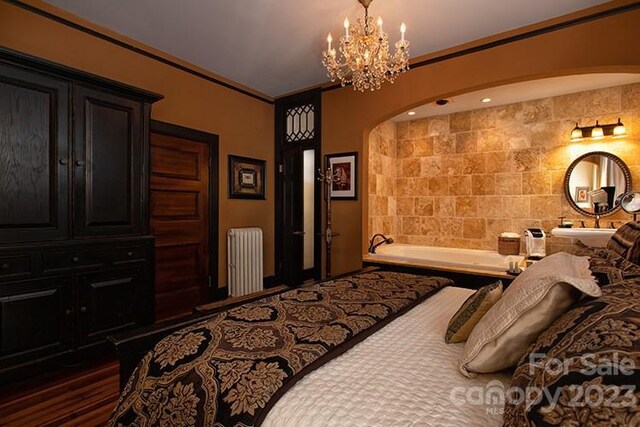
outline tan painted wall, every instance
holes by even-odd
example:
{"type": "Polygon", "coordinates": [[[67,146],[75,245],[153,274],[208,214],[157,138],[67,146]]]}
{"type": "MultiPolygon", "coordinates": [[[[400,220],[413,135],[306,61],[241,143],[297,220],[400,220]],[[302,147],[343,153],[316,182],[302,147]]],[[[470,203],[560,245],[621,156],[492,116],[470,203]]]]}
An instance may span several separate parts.
{"type": "MultiPolygon", "coordinates": [[[[630,42],[640,39],[640,10],[636,9],[629,12],[602,18],[523,40],[415,69],[399,77],[393,85],[386,84],[381,90],[371,93],[358,93],[350,87],[323,92],[323,154],[356,151],[360,152],[359,185],[360,200],[333,203],[333,229],[341,235],[333,242],[333,274],[358,269],[361,265],[361,254],[366,251],[367,237],[363,231],[367,224],[368,204],[366,191],[368,187],[367,148],[368,134],[376,125],[405,110],[437,99],[489,87],[537,78],[591,72],[640,72],[640,44],[630,42]]],[[[522,29],[471,44],[466,47],[522,32],[522,29]]],[[[629,2],[616,1],[594,9],[610,8],[629,2]]],[[[541,27],[537,25],[526,29],[541,27]]]]}
{"type": "MultiPolygon", "coordinates": [[[[549,234],[551,229],[557,226],[561,215],[578,225],[582,219],[591,227],[594,220],[581,215],[571,208],[564,195],[563,182],[566,171],[572,159],[586,152],[607,151],[620,157],[629,166],[633,183],[640,181],[640,84],[636,83],[506,105],[395,123],[391,121],[384,122],[371,132],[369,143],[369,212],[368,235],[378,232],[393,236],[397,242],[433,246],[497,250],[497,237],[502,232],[509,231],[523,234],[524,229],[530,227],[542,228],[549,234]],[[599,141],[587,140],[574,143],[568,138],[577,120],[582,126],[593,125],[595,120],[605,123],[615,123],[619,117],[626,126],[628,135],[621,138],[607,137],[599,141]],[[389,160],[385,154],[395,150],[396,155],[389,160]],[[391,181],[387,177],[390,171],[396,173],[391,181]]],[[[548,236],[547,253],[577,250],[570,239],[548,236]]],[[[603,227],[613,222],[616,227],[629,220],[629,215],[621,211],[602,219],[603,227]]]]}
{"type": "MultiPolygon", "coordinates": [[[[258,226],[264,230],[265,252],[265,277],[274,273],[274,109],[271,105],[184,72],[159,62],[4,2],[0,2],[0,45],[138,87],[163,94],[165,99],[153,105],[151,118],[218,134],[220,143],[220,180],[219,184],[220,198],[219,285],[226,285],[226,230],[231,227],[258,226]],[[267,160],[267,201],[244,200],[232,200],[227,197],[227,154],[234,154],[258,158],[267,160]]],[[[165,57],[166,55],[38,2],[31,3],[93,28],[165,57]]]]}

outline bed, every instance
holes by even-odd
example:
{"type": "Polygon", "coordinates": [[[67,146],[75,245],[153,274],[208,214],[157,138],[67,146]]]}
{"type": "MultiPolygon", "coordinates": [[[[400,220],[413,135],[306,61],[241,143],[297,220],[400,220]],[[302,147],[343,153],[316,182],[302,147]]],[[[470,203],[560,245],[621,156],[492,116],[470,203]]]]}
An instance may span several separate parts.
{"type": "Polygon", "coordinates": [[[567,372],[550,375],[522,358],[515,368],[469,378],[460,374],[460,359],[465,343],[445,344],[443,337],[452,316],[474,291],[454,286],[449,279],[375,270],[294,290],[244,305],[190,325],[162,339],[145,356],[128,381],[111,420],[110,425],[198,425],[329,426],[462,425],[479,426],[582,424],[609,418],[612,424],[624,420],[623,426],[640,420],[639,406],[599,407],[576,410],[565,401],[506,402],[499,398],[511,385],[525,389],[536,384],[560,393],[595,384],[609,392],[640,373],[640,267],[611,250],[591,251],[590,269],[603,289],[601,298],[583,298],[551,325],[529,349],[553,354],[555,360],[579,361],[585,351],[576,352],[574,343],[588,343],[590,349],[610,358],[620,353],[635,363],[631,377],[602,374],[584,375],[579,366],[569,363],[567,372]],[[282,329],[271,338],[253,332],[268,325],[282,329]],[[615,330],[625,338],[617,341],[608,336],[612,324],[622,325],[615,330]]]}
{"type": "Polygon", "coordinates": [[[511,378],[509,373],[491,374],[469,379],[458,373],[458,358],[464,343],[446,344],[443,338],[450,318],[458,308],[474,291],[455,287],[446,287],[347,352],[306,376],[284,395],[268,413],[262,426],[397,426],[420,425],[441,426],[446,425],[487,426],[502,425],[502,404],[472,404],[462,400],[468,390],[479,387],[483,388],[493,381],[496,386],[508,386],[511,378]]]}

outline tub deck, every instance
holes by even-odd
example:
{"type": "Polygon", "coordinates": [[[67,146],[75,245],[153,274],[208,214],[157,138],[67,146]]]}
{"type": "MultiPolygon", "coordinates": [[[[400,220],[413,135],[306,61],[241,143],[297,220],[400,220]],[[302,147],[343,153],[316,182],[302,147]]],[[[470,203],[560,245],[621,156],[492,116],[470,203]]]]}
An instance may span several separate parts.
{"type": "Polygon", "coordinates": [[[386,260],[366,253],[362,258],[363,267],[380,267],[387,270],[426,275],[447,277],[453,280],[457,286],[474,289],[478,289],[498,280],[502,280],[503,284],[507,287],[517,276],[504,271],[488,270],[480,268],[464,267],[449,265],[444,265],[437,262],[412,260],[410,261],[397,259],[393,260],[386,260]]]}

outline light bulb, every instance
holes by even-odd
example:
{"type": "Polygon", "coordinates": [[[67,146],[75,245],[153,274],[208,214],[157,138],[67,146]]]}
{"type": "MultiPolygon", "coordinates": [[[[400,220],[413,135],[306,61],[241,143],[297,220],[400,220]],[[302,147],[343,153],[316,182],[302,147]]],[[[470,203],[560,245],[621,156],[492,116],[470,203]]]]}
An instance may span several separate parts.
{"type": "Polygon", "coordinates": [[[400,28],[401,34],[401,41],[405,41],[405,37],[406,27],[405,23],[402,23],[400,28]]]}
{"type": "Polygon", "coordinates": [[[619,117],[617,123],[613,129],[613,136],[616,137],[621,137],[626,135],[626,129],[622,123],[621,122],[619,117]]]}
{"type": "Polygon", "coordinates": [[[598,121],[596,121],[596,125],[595,126],[592,130],[591,137],[593,139],[600,139],[604,137],[604,132],[602,127],[600,126],[598,121]]]}
{"type": "Polygon", "coordinates": [[[583,139],[583,135],[582,130],[578,125],[577,121],[576,123],[576,127],[572,130],[571,135],[571,140],[574,141],[579,141],[583,139]]]}

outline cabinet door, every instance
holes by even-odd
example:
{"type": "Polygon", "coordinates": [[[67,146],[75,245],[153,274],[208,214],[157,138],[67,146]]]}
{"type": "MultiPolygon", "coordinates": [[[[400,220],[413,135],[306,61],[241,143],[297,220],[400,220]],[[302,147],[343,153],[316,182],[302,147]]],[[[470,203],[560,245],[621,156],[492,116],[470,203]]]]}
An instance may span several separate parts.
{"type": "Polygon", "coordinates": [[[142,230],[141,207],[141,187],[143,180],[142,150],[141,103],[132,100],[108,94],[87,88],[76,86],[74,90],[74,146],[73,150],[74,192],[74,237],[129,235],[140,234],[142,230]]]}
{"type": "Polygon", "coordinates": [[[144,325],[152,322],[152,292],[148,292],[152,286],[144,265],[138,267],[83,274],[78,275],[79,303],[78,321],[79,325],[79,349],[85,348],[104,342],[105,337],[119,332],[128,328],[144,325]]]}
{"type": "Polygon", "coordinates": [[[0,65],[0,243],[60,239],[68,237],[68,154],[69,88],[66,83],[35,73],[5,65],[0,65]]]}
{"type": "Polygon", "coordinates": [[[68,352],[72,350],[73,306],[71,278],[48,278],[16,282],[0,285],[0,372],[5,368],[38,360],[68,352]]]}

